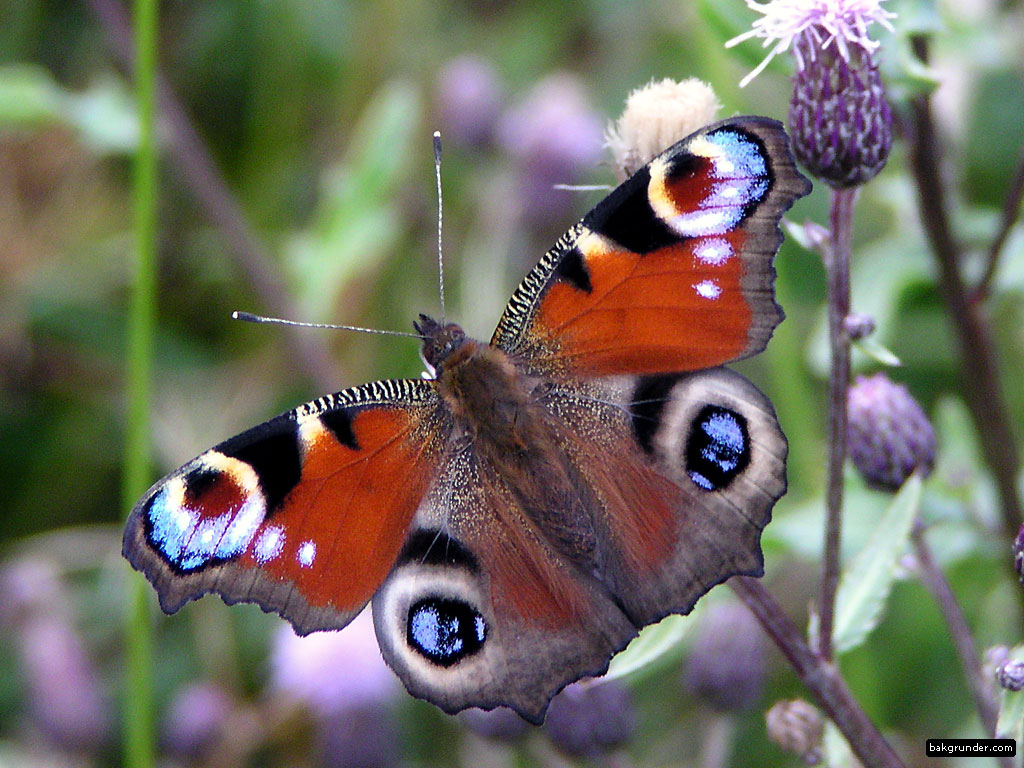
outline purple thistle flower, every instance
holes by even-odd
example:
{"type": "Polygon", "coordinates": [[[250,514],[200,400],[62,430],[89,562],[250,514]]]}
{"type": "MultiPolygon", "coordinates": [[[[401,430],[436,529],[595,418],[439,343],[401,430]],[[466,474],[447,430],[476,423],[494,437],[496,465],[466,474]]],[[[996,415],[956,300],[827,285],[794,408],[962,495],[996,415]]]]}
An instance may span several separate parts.
{"type": "Polygon", "coordinates": [[[741,87],[745,86],[767,67],[774,57],[792,48],[797,62],[798,71],[804,69],[809,59],[813,62],[817,50],[826,50],[834,45],[842,58],[848,60],[852,46],[856,46],[871,54],[880,45],[867,34],[870,24],[877,22],[890,31],[894,30],[889,21],[897,16],[880,6],[886,0],[773,0],[767,3],[746,0],[748,7],[764,15],[752,24],[752,29],[726,42],[726,47],[731,47],[751,38],[764,38],[763,47],[771,49],[763,61],[740,82],[741,87]],[[800,50],[795,44],[802,38],[806,45],[800,50]]]}
{"type": "Polygon", "coordinates": [[[742,87],[761,71],[775,55],[791,49],[797,64],[789,117],[795,155],[814,175],[837,188],[856,186],[873,178],[884,166],[892,146],[892,114],[873,54],[880,44],[868,36],[868,27],[876,21],[891,30],[889,20],[896,15],[882,9],[880,0],[777,0],[763,5],[747,0],[749,6],[763,14],[750,31],[727,42],[727,47],[753,37],[764,37],[766,47],[775,43],[762,63],[741,81],[742,87]]]}
{"type": "Polygon", "coordinates": [[[27,690],[28,714],[31,722],[50,744],[64,751],[86,753],[98,751],[110,735],[111,716],[108,702],[101,688],[99,677],[85,646],[72,621],[70,607],[54,566],[45,560],[24,559],[15,561],[0,571],[0,628],[10,631],[15,643],[13,649],[19,656],[21,674],[27,690]]]}
{"type": "Polygon", "coordinates": [[[171,701],[164,725],[164,742],[169,751],[180,757],[196,759],[220,739],[233,708],[233,703],[229,694],[212,682],[190,683],[177,691],[171,701]]]}
{"type": "Polygon", "coordinates": [[[288,625],[283,625],[275,637],[271,657],[271,687],[304,704],[317,716],[326,717],[348,709],[391,702],[398,690],[397,680],[382,658],[376,640],[370,613],[365,610],[342,631],[316,632],[304,637],[297,636],[288,625]]]}
{"type": "Polygon", "coordinates": [[[868,377],[859,376],[848,392],[848,429],[850,456],[858,470],[871,486],[894,490],[899,488],[916,468],[927,476],[934,464],[936,441],[934,431],[924,411],[905,387],[894,383],[883,373],[868,377]]]}
{"type": "Polygon", "coordinates": [[[271,688],[306,706],[315,719],[315,740],[320,764],[342,768],[388,768],[400,763],[400,742],[393,704],[399,689],[396,677],[387,667],[380,653],[373,627],[371,614],[367,609],[341,631],[316,632],[300,638],[287,626],[283,626],[275,638],[271,661],[271,688]]]}
{"type": "Polygon", "coordinates": [[[518,166],[522,189],[518,205],[526,218],[542,224],[562,220],[573,206],[574,198],[570,193],[553,187],[557,184],[570,184],[579,178],[580,171],[596,164],[602,157],[604,140],[601,122],[590,106],[584,87],[575,76],[563,73],[549,76],[537,84],[522,102],[501,116],[497,129],[498,142],[518,166]]]}

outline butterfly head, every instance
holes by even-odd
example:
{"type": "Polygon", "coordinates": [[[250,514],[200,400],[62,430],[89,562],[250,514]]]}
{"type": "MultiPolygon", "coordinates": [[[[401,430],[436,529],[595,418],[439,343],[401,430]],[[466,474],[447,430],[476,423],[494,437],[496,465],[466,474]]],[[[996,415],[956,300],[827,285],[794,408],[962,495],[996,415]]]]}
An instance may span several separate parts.
{"type": "Polygon", "coordinates": [[[423,358],[432,371],[437,371],[453,353],[464,345],[467,338],[465,333],[459,325],[452,323],[442,325],[428,316],[421,314],[418,321],[414,321],[413,326],[423,340],[423,344],[421,352],[423,358]]]}

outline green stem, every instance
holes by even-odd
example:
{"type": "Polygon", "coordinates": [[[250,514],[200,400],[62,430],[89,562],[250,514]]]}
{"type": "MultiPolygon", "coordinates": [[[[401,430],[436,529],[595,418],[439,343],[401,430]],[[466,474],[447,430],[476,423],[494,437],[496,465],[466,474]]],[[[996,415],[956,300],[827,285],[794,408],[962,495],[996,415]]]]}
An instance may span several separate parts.
{"type": "MultiPolygon", "coordinates": [[[[157,0],[135,0],[135,21],[137,56],[136,91],[138,105],[139,139],[134,169],[135,271],[129,318],[126,382],[127,416],[123,485],[123,504],[127,509],[146,489],[150,476],[149,409],[155,321],[156,277],[155,262],[157,157],[155,142],[155,85],[157,34],[157,0]]],[[[124,712],[124,738],[125,764],[134,768],[148,768],[155,764],[152,676],[152,642],[149,615],[149,592],[144,581],[137,577],[130,580],[130,610],[125,635],[127,649],[124,712]]]]}

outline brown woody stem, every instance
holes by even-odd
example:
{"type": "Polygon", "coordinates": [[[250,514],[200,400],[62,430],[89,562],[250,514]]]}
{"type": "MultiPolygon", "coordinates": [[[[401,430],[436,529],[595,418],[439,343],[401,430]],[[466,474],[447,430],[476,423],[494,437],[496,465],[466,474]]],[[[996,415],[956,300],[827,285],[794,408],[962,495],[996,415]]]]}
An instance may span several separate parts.
{"type": "Polygon", "coordinates": [[[835,602],[840,570],[840,549],[843,494],[843,475],[847,441],[847,395],[851,370],[849,337],[846,331],[845,321],[850,311],[850,262],[853,214],[857,193],[856,188],[832,190],[830,246],[825,258],[828,281],[828,302],[831,361],[829,407],[827,498],[827,511],[820,609],[818,649],[824,659],[831,659],[835,602]]]}
{"type": "MultiPolygon", "coordinates": [[[[999,384],[998,366],[990,328],[983,303],[971,301],[960,269],[961,251],[951,227],[944,184],[939,165],[941,154],[928,95],[915,97],[911,105],[910,144],[910,165],[917,189],[919,210],[926,234],[939,268],[939,287],[952,318],[952,328],[957,338],[962,366],[964,396],[973,421],[986,463],[992,472],[1000,499],[1004,536],[1012,542],[1024,518],[1016,483],[1020,472],[1020,460],[1011,418],[999,384]]],[[[925,63],[928,58],[927,38],[917,36],[912,39],[913,51],[925,63]]]]}
{"type": "Polygon", "coordinates": [[[728,583],[759,621],[765,631],[786,657],[798,676],[846,738],[855,755],[866,768],[901,768],[903,763],[860,706],[834,664],[811,649],[795,625],[759,580],[748,577],[733,577],[728,583]]]}

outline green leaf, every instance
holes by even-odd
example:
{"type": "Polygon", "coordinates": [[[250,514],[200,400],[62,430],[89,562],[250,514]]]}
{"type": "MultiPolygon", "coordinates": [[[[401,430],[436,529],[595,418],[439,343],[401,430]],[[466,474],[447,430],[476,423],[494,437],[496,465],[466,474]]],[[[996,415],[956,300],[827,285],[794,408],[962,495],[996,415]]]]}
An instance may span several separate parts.
{"type": "Polygon", "coordinates": [[[64,95],[61,89],[45,69],[33,65],[15,64],[0,67],[0,125],[19,127],[35,127],[60,120],[64,95]]]}
{"type": "Polygon", "coordinates": [[[672,614],[656,624],[645,627],[635,639],[621,652],[614,657],[604,678],[609,679],[625,677],[648,667],[654,662],[661,659],[678,647],[692,629],[699,608],[685,616],[672,614]]]}
{"type": "MultiPolygon", "coordinates": [[[[1024,691],[1011,691],[1003,689],[995,734],[997,738],[1014,738],[1019,744],[1024,738],[1024,691]]],[[[1019,645],[1010,650],[1009,659],[1017,661],[1024,661],[1024,646],[1019,645]]]]}
{"type": "MultiPolygon", "coordinates": [[[[403,82],[392,82],[379,91],[361,116],[343,162],[327,171],[320,203],[310,229],[294,234],[288,244],[288,264],[303,315],[315,319],[327,319],[343,286],[362,270],[393,250],[403,232],[403,222],[395,201],[397,187],[408,175],[416,128],[419,124],[420,100],[416,89],[403,82]]],[[[429,152],[429,135],[423,134],[421,145],[425,155],[429,152]]],[[[428,175],[422,183],[433,186],[428,175]]]]}
{"type": "Polygon", "coordinates": [[[81,92],[71,92],[61,87],[45,69],[30,65],[8,65],[0,68],[0,125],[26,129],[37,129],[50,124],[62,123],[76,130],[81,140],[95,151],[102,153],[129,153],[134,151],[139,139],[138,120],[132,96],[124,81],[112,76],[102,77],[81,92]]]}
{"type": "Polygon", "coordinates": [[[912,523],[920,504],[922,480],[915,474],[908,479],[893,500],[885,516],[866,545],[842,573],[837,596],[833,641],[837,652],[842,653],[860,645],[879,622],[895,576],[897,562],[907,548],[912,523]]]}
{"type": "Polygon", "coordinates": [[[889,367],[898,367],[902,364],[899,357],[893,352],[874,338],[869,336],[855,342],[854,345],[859,351],[880,364],[889,367]]]}

